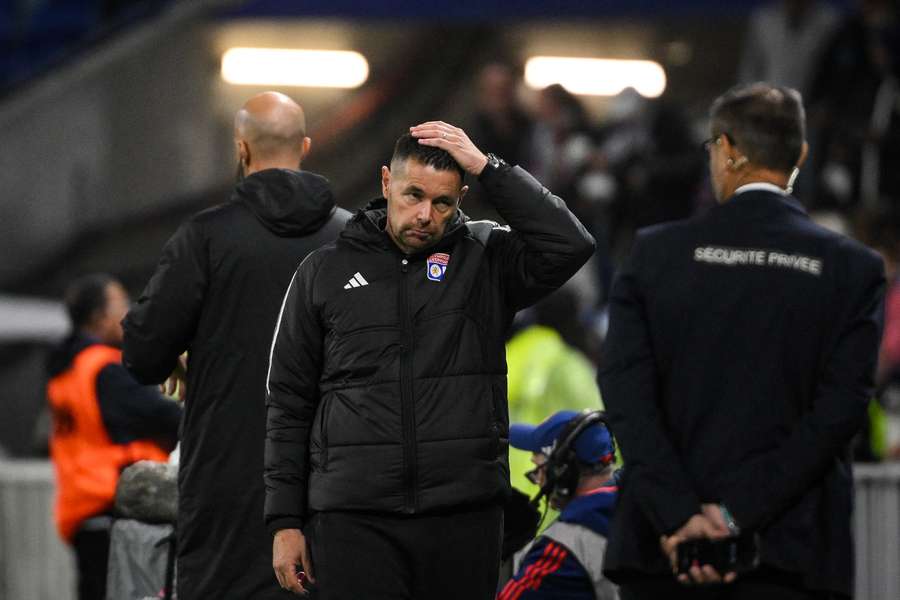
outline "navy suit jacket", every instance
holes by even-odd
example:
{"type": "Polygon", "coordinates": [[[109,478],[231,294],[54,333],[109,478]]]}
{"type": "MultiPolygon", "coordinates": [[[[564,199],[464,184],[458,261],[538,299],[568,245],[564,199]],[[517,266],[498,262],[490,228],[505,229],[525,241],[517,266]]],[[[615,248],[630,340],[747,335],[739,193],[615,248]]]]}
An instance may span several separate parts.
{"type": "Polygon", "coordinates": [[[629,262],[619,274],[611,292],[610,327],[600,379],[604,401],[627,466],[605,561],[606,574],[616,582],[651,573],[671,573],[659,547],[659,535],[673,533],[707,502],[724,502],[743,529],[760,532],[762,564],[798,574],[806,587],[850,594],[852,583],[851,533],[852,481],[848,444],[864,420],[872,389],[882,322],[884,286],[883,263],[877,254],[858,243],[813,224],[796,199],[773,191],[744,191],[699,217],[639,231],[629,262]]]}

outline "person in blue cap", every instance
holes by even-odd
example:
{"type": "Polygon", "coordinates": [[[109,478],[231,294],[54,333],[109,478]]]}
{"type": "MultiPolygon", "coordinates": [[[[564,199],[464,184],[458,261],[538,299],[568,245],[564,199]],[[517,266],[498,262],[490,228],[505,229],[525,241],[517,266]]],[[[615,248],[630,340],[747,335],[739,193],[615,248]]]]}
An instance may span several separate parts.
{"type": "Polygon", "coordinates": [[[588,600],[614,600],[618,598],[617,587],[602,575],[602,563],[617,491],[613,476],[615,453],[614,441],[606,426],[604,413],[600,411],[558,411],[539,425],[513,424],[510,428],[510,446],[531,452],[535,468],[527,476],[542,489],[534,502],[545,496],[550,506],[561,511],[558,519],[516,557],[515,574],[505,585],[498,595],[498,600],[539,600],[543,599],[588,600]]]}

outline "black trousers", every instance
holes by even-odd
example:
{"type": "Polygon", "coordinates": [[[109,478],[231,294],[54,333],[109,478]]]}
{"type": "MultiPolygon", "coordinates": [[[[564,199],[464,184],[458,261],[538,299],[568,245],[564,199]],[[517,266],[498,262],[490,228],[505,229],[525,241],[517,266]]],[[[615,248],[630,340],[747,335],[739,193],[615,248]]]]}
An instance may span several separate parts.
{"type": "Polygon", "coordinates": [[[672,577],[660,577],[650,576],[646,579],[620,584],[620,600],[764,600],[845,600],[845,596],[804,589],[798,577],[771,569],[763,568],[757,571],[740,577],[732,584],[709,586],[686,586],[679,583],[672,577]]]}
{"type": "Polygon", "coordinates": [[[107,570],[110,540],[109,530],[103,529],[96,530],[81,530],[76,533],[73,540],[73,545],[76,557],[78,576],[78,600],[106,600],[106,588],[107,570]]]}
{"type": "Polygon", "coordinates": [[[479,509],[432,515],[404,516],[346,512],[323,512],[314,514],[303,529],[310,547],[316,584],[310,597],[319,600],[433,600],[487,600],[495,598],[497,588],[502,528],[502,509],[498,505],[479,509]]]}

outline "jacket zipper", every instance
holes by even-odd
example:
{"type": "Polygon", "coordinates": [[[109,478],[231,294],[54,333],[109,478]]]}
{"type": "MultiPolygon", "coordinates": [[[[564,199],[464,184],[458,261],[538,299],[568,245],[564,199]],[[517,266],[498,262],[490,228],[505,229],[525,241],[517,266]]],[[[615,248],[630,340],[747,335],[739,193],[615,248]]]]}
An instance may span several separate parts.
{"type": "Polygon", "coordinates": [[[414,403],[412,383],[413,334],[412,321],[409,304],[408,280],[409,262],[408,258],[402,258],[401,263],[400,308],[402,325],[403,339],[401,343],[400,373],[401,383],[401,414],[403,430],[403,448],[405,471],[405,512],[415,513],[417,499],[415,490],[417,477],[416,468],[416,445],[414,403]]]}

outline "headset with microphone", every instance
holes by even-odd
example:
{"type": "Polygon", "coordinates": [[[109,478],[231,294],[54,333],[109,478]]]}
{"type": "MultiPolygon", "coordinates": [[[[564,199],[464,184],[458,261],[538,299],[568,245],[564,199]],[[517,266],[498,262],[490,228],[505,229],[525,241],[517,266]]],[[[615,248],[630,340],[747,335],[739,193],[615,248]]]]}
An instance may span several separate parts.
{"type": "MultiPolygon", "coordinates": [[[[557,502],[566,501],[572,498],[576,491],[584,462],[578,458],[575,446],[576,440],[588,428],[598,423],[603,425],[610,433],[608,422],[604,411],[586,409],[568,423],[557,437],[557,441],[550,453],[545,464],[545,482],[541,487],[539,492],[530,502],[536,508],[544,497],[557,502]]],[[[611,450],[600,462],[604,467],[614,463],[616,450],[614,437],[609,433],[611,450]]]]}
{"type": "Polygon", "coordinates": [[[795,165],[792,170],[791,174],[789,177],[785,190],[788,194],[792,194],[794,185],[798,176],[800,172],[800,167],[795,165]]]}

